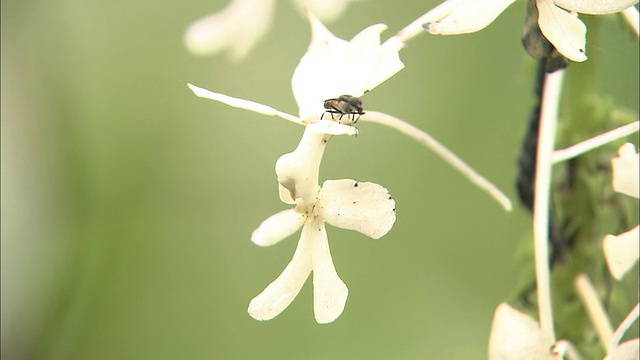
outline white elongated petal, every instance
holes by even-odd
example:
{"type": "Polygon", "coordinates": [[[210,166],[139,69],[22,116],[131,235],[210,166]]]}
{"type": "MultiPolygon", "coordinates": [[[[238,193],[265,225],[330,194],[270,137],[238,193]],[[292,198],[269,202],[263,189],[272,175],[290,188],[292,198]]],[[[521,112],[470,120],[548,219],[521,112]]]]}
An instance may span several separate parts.
{"type": "Polygon", "coordinates": [[[574,14],[569,13],[555,6],[552,0],[537,0],[537,5],[539,13],[538,22],[540,29],[543,34],[555,47],[561,54],[572,61],[581,62],[587,59],[585,54],[586,32],[586,27],[582,21],[574,14]]]}
{"type": "Polygon", "coordinates": [[[312,270],[312,243],[310,238],[305,236],[304,229],[295,252],[293,258],[278,278],[266,287],[261,293],[251,300],[248,310],[249,314],[254,318],[258,320],[269,320],[280,314],[295,298],[312,270]]]}
{"type": "Polygon", "coordinates": [[[635,265],[638,260],[639,248],[639,227],[636,227],[624,233],[617,235],[606,235],[603,241],[604,254],[611,274],[618,280],[622,279],[625,274],[635,265]]]}
{"type": "Polygon", "coordinates": [[[310,204],[315,203],[319,188],[318,180],[319,172],[319,168],[324,150],[328,141],[331,136],[316,130],[315,124],[309,124],[306,128],[298,147],[293,152],[282,155],[276,162],[276,172],[278,181],[280,185],[289,191],[289,196],[283,196],[283,192],[280,191],[282,201],[286,203],[293,199],[302,198],[306,203],[310,204]]]}
{"type": "Polygon", "coordinates": [[[285,113],[266,105],[251,101],[232,97],[224,94],[216,93],[206,89],[191,84],[187,84],[189,88],[193,91],[196,96],[220,102],[230,106],[255,112],[271,116],[277,116],[298,124],[303,124],[303,122],[296,116],[285,113]]]}
{"type": "Polygon", "coordinates": [[[377,184],[369,182],[359,182],[349,179],[342,179],[338,180],[329,180],[325,181],[321,190],[321,197],[319,214],[325,221],[334,226],[346,229],[355,230],[372,238],[377,239],[386,234],[392,227],[395,221],[395,201],[391,198],[387,189],[377,184]]]}
{"type": "Polygon", "coordinates": [[[310,226],[303,228],[303,236],[308,236],[311,240],[313,244],[312,256],[313,260],[314,313],[317,322],[323,324],[333,322],[343,311],[348,295],[348,288],[339,277],[335,269],[330,252],[327,236],[324,224],[321,219],[316,219],[310,226]]]}
{"type": "Polygon", "coordinates": [[[639,197],[639,172],[640,154],[636,151],[635,146],[631,143],[626,143],[619,148],[617,157],[612,159],[613,183],[613,187],[615,191],[637,198],[639,197]]]}
{"type": "Polygon", "coordinates": [[[489,360],[533,360],[560,359],[556,355],[552,354],[550,350],[554,343],[553,339],[546,336],[541,330],[537,322],[525,314],[518,311],[505,303],[501,303],[495,311],[489,342],[489,360]]]}
{"type": "Polygon", "coordinates": [[[478,31],[484,28],[494,21],[514,0],[450,0],[444,2],[426,14],[424,27],[429,33],[445,35],[470,33],[478,31]]]}
{"type": "Polygon", "coordinates": [[[306,218],[304,214],[297,213],[294,209],[288,209],[275,214],[271,216],[261,223],[259,227],[252,233],[251,241],[260,246],[270,246],[280,241],[296,232],[303,224],[306,218]]]}
{"type": "Polygon", "coordinates": [[[237,60],[242,59],[263,36],[271,25],[275,0],[232,0],[226,8],[218,12],[200,19],[190,25],[185,35],[185,44],[192,53],[199,55],[206,55],[216,53],[228,49],[232,57],[237,60]]]}
{"type": "Polygon", "coordinates": [[[604,360],[638,360],[639,356],[640,339],[636,338],[627,341],[621,344],[615,348],[615,350],[605,357],[604,360]]]}
{"type": "Polygon", "coordinates": [[[325,0],[321,1],[313,0],[297,0],[301,7],[316,15],[316,16],[324,21],[330,21],[339,18],[343,13],[346,9],[350,2],[354,2],[359,0],[325,0]]]}
{"type": "Polygon", "coordinates": [[[312,40],[307,51],[296,68],[292,80],[292,89],[299,108],[299,116],[306,121],[311,121],[318,118],[324,110],[323,105],[325,100],[343,95],[361,96],[367,91],[372,89],[402,69],[404,65],[400,60],[397,46],[380,46],[380,34],[387,26],[383,24],[379,24],[368,27],[357,35],[349,42],[336,37],[314,16],[309,13],[309,18],[312,28],[312,40]]]}
{"type": "Polygon", "coordinates": [[[583,0],[554,0],[555,4],[567,10],[588,14],[610,14],[619,12],[637,3],[637,0],[609,0],[605,1],[583,0]]]}

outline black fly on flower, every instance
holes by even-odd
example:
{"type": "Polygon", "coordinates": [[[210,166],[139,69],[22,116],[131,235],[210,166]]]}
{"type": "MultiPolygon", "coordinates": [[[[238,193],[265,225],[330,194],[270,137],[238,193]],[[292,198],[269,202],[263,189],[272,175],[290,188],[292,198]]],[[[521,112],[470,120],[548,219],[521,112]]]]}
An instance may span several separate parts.
{"type": "Polygon", "coordinates": [[[334,118],[334,114],[340,114],[337,121],[341,121],[344,115],[347,115],[347,119],[351,118],[352,124],[356,123],[361,115],[365,114],[362,107],[362,100],[357,97],[349,95],[342,95],[337,98],[328,99],[324,101],[324,108],[327,110],[322,114],[321,119],[322,119],[325,113],[330,113],[333,120],[334,118]]]}

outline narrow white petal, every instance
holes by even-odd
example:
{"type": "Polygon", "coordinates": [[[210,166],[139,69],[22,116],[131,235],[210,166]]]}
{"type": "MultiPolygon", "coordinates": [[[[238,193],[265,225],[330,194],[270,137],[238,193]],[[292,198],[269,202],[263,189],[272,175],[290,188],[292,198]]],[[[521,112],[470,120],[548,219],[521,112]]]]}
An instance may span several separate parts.
{"type": "Polygon", "coordinates": [[[266,105],[251,101],[232,97],[224,94],[216,93],[206,89],[196,86],[192,84],[188,84],[188,87],[193,91],[196,96],[220,102],[233,107],[252,111],[271,116],[277,116],[295,123],[304,125],[303,123],[298,117],[280,111],[266,105]]]}
{"type": "Polygon", "coordinates": [[[321,189],[320,214],[329,224],[338,227],[357,231],[375,239],[382,237],[391,229],[395,221],[395,202],[391,197],[387,189],[377,184],[369,182],[359,182],[349,179],[342,179],[325,181],[321,189]]]}
{"type": "Polygon", "coordinates": [[[312,270],[312,244],[309,238],[305,236],[304,229],[292,260],[277,279],[267,286],[264,291],[251,300],[248,310],[249,314],[254,318],[258,320],[269,320],[280,314],[295,298],[312,270]]]}
{"type": "Polygon", "coordinates": [[[637,0],[608,0],[604,1],[584,0],[554,0],[555,4],[567,10],[588,14],[610,14],[619,12],[637,3],[637,0]]]}
{"type": "Polygon", "coordinates": [[[639,256],[639,228],[638,226],[624,233],[617,235],[606,235],[603,241],[604,254],[610,271],[614,278],[619,280],[637,263],[639,256]]]}
{"type": "Polygon", "coordinates": [[[324,21],[329,21],[334,20],[340,18],[346,9],[347,5],[349,5],[349,2],[356,2],[360,0],[325,0],[321,1],[313,0],[297,0],[301,7],[316,15],[316,16],[324,21]]]}
{"type": "Polygon", "coordinates": [[[323,220],[319,219],[303,230],[303,236],[307,236],[312,239],[313,245],[312,255],[313,261],[314,312],[315,318],[317,322],[323,324],[332,322],[342,314],[348,295],[348,288],[339,277],[335,269],[330,252],[327,236],[323,220]]]}
{"type": "Polygon", "coordinates": [[[309,18],[312,28],[312,40],[307,51],[296,68],[292,80],[292,87],[295,98],[298,104],[300,117],[307,122],[319,118],[324,111],[323,104],[325,100],[337,97],[344,94],[359,97],[396,73],[405,66],[399,59],[398,47],[380,45],[380,34],[387,26],[383,24],[379,24],[368,27],[357,35],[349,42],[336,37],[313,15],[309,13],[309,18]]]}
{"type": "Polygon", "coordinates": [[[537,0],[537,5],[539,13],[538,22],[542,33],[555,47],[559,52],[567,58],[573,61],[580,62],[587,60],[585,53],[586,33],[586,27],[582,21],[574,14],[569,13],[555,6],[552,0],[537,0]]]}
{"type": "Polygon", "coordinates": [[[273,14],[274,0],[232,0],[227,7],[218,12],[200,19],[190,25],[185,35],[185,44],[192,53],[199,55],[206,55],[216,53],[228,49],[234,59],[241,60],[263,36],[271,25],[273,14]]]}
{"type": "Polygon", "coordinates": [[[256,244],[260,246],[270,246],[280,241],[296,232],[303,224],[306,218],[304,214],[297,213],[294,209],[288,209],[275,214],[271,216],[261,223],[259,227],[252,233],[251,240],[256,244]]]}
{"type": "Polygon", "coordinates": [[[443,3],[429,12],[424,16],[425,19],[424,28],[431,33],[445,35],[470,33],[478,31],[484,28],[494,21],[514,0],[450,0],[443,3]]]}
{"type": "Polygon", "coordinates": [[[525,314],[518,311],[506,303],[502,303],[497,307],[494,317],[489,342],[489,360],[527,360],[560,359],[552,354],[550,350],[554,343],[553,339],[545,336],[541,330],[537,322],[525,314]]]}
{"type": "Polygon", "coordinates": [[[623,343],[616,347],[614,351],[605,357],[604,360],[638,360],[639,356],[640,339],[636,338],[627,341],[623,343]]]}
{"type": "Polygon", "coordinates": [[[612,159],[613,182],[613,187],[615,191],[637,198],[639,197],[639,174],[640,154],[636,151],[635,146],[631,143],[626,143],[619,148],[617,157],[612,159]]]}

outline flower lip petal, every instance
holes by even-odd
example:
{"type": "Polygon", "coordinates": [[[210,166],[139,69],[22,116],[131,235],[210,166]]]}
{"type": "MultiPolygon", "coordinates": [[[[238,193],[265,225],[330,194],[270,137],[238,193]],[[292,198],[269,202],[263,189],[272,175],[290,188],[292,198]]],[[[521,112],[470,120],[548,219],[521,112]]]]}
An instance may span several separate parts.
{"type": "Polygon", "coordinates": [[[589,14],[610,14],[619,12],[637,3],[639,0],[614,0],[604,1],[582,0],[554,0],[554,3],[562,8],[580,13],[589,14]]]}
{"type": "Polygon", "coordinates": [[[445,35],[471,33],[478,31],[486,27],[496,19],[514,0],[449,0],[438,6],[425,15],[427,21],[423,26],[426,30],[432,34],[438,34],[445,35]]]}
{"type": "Polygon", "coordinates": [[[612,159],[613,187],[616,192],[622,193],[635,198],[639,198],[639,174],[640,154],[636,151],[635,146],[631,143],[626,143],[619,148],[617,157],[612,159]]]}
{"type": "Polygon", "coordinates": [[[638,260],[639,242],[639,228],[637,225],[636,227],[626,232],[616,236],[612,235],[606,235],[603,241],[604,254],[610,271],[614,278],[621,280],[626,273],[633,267],[638,260]]]}
{"type": "Polygon", "coordinates": [[[587,58],[585,54],[586,32],[586,26],[575,14],[571,14],[555,6],[552,0],[537,0],[537,5],[539,13],[538,22],[540,29],[543,34],[555,47],[560,53],[570,60],[577,62],[585,61],[587,58]]]}
{"type": "Polygon", "coordinates": [[[312,40],[307,51],[296,68],[292,78],[292,89],[299,108],[300,117],[307,122],[317,119],[324,111],[323,106],[324,100],[344,95],[361,96],[368,90],[372,89],[404,67],[399,58],[397,46],[380,46],[380,34],[387,26],[383,24],[373,25],[365,29],[358,34],[349,42],[334,36],[314,15],[308,13],[312,28],[312,40]]]}
{"type": "Polygon", "coordinates": [[[314,313],[316,321],[321,324],[331,323],[340,316],[344,309],[348,294],[348,288],[340,278],[335,269],[330,252],[327,236],[324,224],[322,220],[316,220],[302,231],[309,232],[305,235],[312,239],[312,248],[314,300],[314,313]]]}
{"type": "Polygon", "coordinates": [[[305,214],[299,214],[293,209],[288,209],[277,213],[264,220],[256,230],[252,234],[251,241],[260,246],[269,246],[278,242],[291,235],[301,228],[306,218],[305,214]]]}
{"type": "Polygon", "coordinates": [[[258,295],[252,299],[249,305],[248,311],[251,316],[258,320],[270,320],[278,315],[287,308],[297,295],[308,277],[312,269],[311,243],[309,238],[305,237],[304,229],[301,237],[293,257],[291,261],[277,279],[270,284],[258,295]]]}
{"type": "Polygon", "coordinates": [[[515,309],[506,303],[501,303],[495,311],[489,342],[489,359],[493,360],[500,359],[518,359],[522,358],[522,354],[526,354],[526,358],[533,359],[558,359],[549,350],[554,341],[543,333],[539,326],[539,324],[527,315],[515,309]]]}
{"type": "Polygon", "coordinates": [[[241,60],[263,36],[271,25],[275,0],[264,0],[260,1],[248,0],[232,0],[223,10],[200,19],[191,24],[185,34],[185,44],[190,51],[197,55],[208,55],[228,49],[233,60],[241,60]]]}
{"type": "Polygon", "coordinates": [[[388,190],[377,184],[369,182],[360,182],[350,179],[341,179],[339,180],[329,180],[325,181],[320,191],[321,199],[319,212],[322,218],[333,226],[357,231],[372,238],[377,239],[386,234],[392,227],[395,221],[395,202],[390,196],[388,190]]]}

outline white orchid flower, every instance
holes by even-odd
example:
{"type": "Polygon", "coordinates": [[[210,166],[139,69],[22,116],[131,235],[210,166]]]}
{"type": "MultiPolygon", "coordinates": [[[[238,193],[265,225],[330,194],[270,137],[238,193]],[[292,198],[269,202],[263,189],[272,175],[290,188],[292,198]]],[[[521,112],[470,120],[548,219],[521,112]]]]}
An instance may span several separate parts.
{"type": "MultiPolygon", "coordinates": [[[[638,0],[610,0],[606,1],[588,0],[535,0],[538,13],[538,24],[542,33],[561,54],[572,61],[581,62],[587,59],[585,52],[586,34],[586,26],[578,17],[576,13],[592,14],[599,15],[616,13],[632,7],[638,0]]],[[[418,19],[424,24],[425,29],[431,33],[445,35],[471,33],[483,29],[496,19],[514,0],[447,0],[418,19]]]]}
{"type": "MultiPolygon", "coordinates": [[[[184,41],[187,49],[196,55],[208,55],[218,53],[227,50],[233,60],[241,60],[248,54],[259,40],[264,36],[271,26],[275,7],[275,0],[231,0],[229,4],[222,10],[199,19],[191,24],[186,31],[184,41]]],[[[332,20],[341,16],[351,0],[327,0],[323,1],[303,0],[295,0],[298,9],[306,9],[324,20],[332,20]]]]}
{"type": "Polygon", "coordinates": [[[322,187],[318,187],[318,171],[322,155],[327,142],[333,134],[327,133],[323,123],[311,123],[307,127],[299,145],[294,152],[283,155],[277,162],[276,171],[281,190],[281,199],[287,203],[296,204],[295,208],[280,212],[266,219],[252,234],[252,241],[261,246],[272,245],[291,235],[302,227],[302,232],[293,258],[279,277],[250,302],[248,313],[257,320],[270,320],[282,312],[296,297],[309,274],[313,271],[314,303],[314,312],[317,323],[328,323],[334,321],[343,311],[348,293],[347,287],[337,274],[331,257],[324,222],[345,229],[355,230],[375,239],[387,234],[395,222],[395,202],[384,187],[377,184],[346,179],[325,181],[322,187]]]}
{"type": "MultiPolygon", "coordinates": [[[[620,280],[638,261],[639,243],[639,227],[638,226],[628,231],[618,235],[607,234],[603,240],[604,253],[610,272],[616,279],[620,280]]],[[[639,167],[640,155],[636,150],[634,145],[630,143],[626,143],[619,148],[618,152],[618,156],[612,159],[613,181],[613,187],[615,191],[635,198],[639,198],[639,167]]]]}

